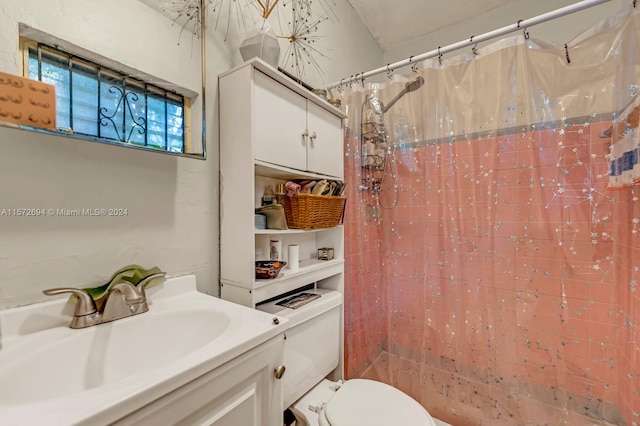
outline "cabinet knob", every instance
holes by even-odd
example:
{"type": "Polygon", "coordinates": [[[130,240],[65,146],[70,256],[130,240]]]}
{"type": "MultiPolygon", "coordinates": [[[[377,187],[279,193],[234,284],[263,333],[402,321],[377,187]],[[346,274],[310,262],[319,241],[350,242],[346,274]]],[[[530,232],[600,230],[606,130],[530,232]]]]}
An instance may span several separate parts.
{"type": "Polygon", "coordinates": [[[274,369],[274,375],[276,379],[281,379],[285,372],[286,368],[284,365],[280,365],[274,369]]]}
{"type": "Polygon", "coordinates": [[[302,133],[302,136],[305,137],[309,136],[309,132],[306,128],[302,133]]]}
{"type": "Polygon", "coordinates": [[[314,142],[317,137],[317,135],[315,131],[311,133],[310,137],[314,142]]]}

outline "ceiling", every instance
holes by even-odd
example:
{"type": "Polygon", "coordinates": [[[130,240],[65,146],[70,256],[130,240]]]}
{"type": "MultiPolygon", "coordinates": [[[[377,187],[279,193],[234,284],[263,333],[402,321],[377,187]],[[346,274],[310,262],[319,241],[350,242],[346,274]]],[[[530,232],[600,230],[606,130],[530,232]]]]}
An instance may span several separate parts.
{"type": "Polygon", "coordinates": [[[420,37],[448,26],[463,22],[515,2],[516,0],[406,0],[348,0],[361,18],[380,47],[385,49],[412,41],[420,37]]]}

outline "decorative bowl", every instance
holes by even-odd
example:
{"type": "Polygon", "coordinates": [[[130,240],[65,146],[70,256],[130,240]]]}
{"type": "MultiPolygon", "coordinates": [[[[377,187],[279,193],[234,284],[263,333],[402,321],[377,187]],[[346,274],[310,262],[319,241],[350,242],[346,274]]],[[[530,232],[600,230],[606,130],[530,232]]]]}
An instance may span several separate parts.
{"type": "Polygon", "coordinates": [[[288,262],[282,261],[273,261],[270,260],[266,261],[255,261],[255,275],[256,279],[273,279],[277,277],[280,271],[288,262]]]}

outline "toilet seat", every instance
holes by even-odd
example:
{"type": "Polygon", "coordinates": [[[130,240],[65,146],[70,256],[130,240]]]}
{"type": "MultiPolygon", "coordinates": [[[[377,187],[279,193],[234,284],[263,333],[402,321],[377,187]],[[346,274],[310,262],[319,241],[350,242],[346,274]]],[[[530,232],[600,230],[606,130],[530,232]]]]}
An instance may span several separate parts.
{"type": "Polygon", "coordinates": [[[429,414],[419,403],[399,390],[380,382],[364,379],[353,379],[345,381],[340,388],[327,402],[319,414],[319,420],[320,426],[353,426],[357,425],[378,426],[400,425],[413,426],[435,426],[435,422],[429,414]]]}

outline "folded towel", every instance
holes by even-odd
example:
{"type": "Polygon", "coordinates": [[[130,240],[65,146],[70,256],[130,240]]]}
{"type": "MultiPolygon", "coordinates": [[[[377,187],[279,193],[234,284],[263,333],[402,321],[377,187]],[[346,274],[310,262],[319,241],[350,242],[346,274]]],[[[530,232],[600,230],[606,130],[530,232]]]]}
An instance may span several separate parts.
{"type": "Polygon", "coordinates": [[[285,212],[284,208],[282,204],[272,204],[270,205],[263,206],[255,209],[255,213],[262,214],[266,215],[266,229],[275,229],[284,230],[288,229],[286,219],[285,212]]]}
{"type": "Polygon", "coordinates": [[[294,182],[290,181],[287,181],[285,185],[286,195],[290,197],[294,196],[294,195],[300,191],[301,187],[300,185],[294,182]]]}
{"type": "MultiPolygon", "coordinates": [[[[84,290],[91,295],[93,299],[97,301],[103,297],[111,287],[113,285],[124,280],[129,282],[135,286],[141,281],[150,276],[162,272],[157,266],[149,269],[146,269],[138,265],[128,265],[116,271],[111,277],[107,283],[101,286],[93,288],[85,288],[84,290]]],[[[164,277],[160,277],[151,280],[145,284],[145,289],[165,281],[164,277]]]]}
{"type": "Polygon", "coordinates": [[[325,180],[319,180],[314,186],[311,190],[311,194],[319,195],[323,195],[325,191],[329,188],[329,183],[325,180]]]}

